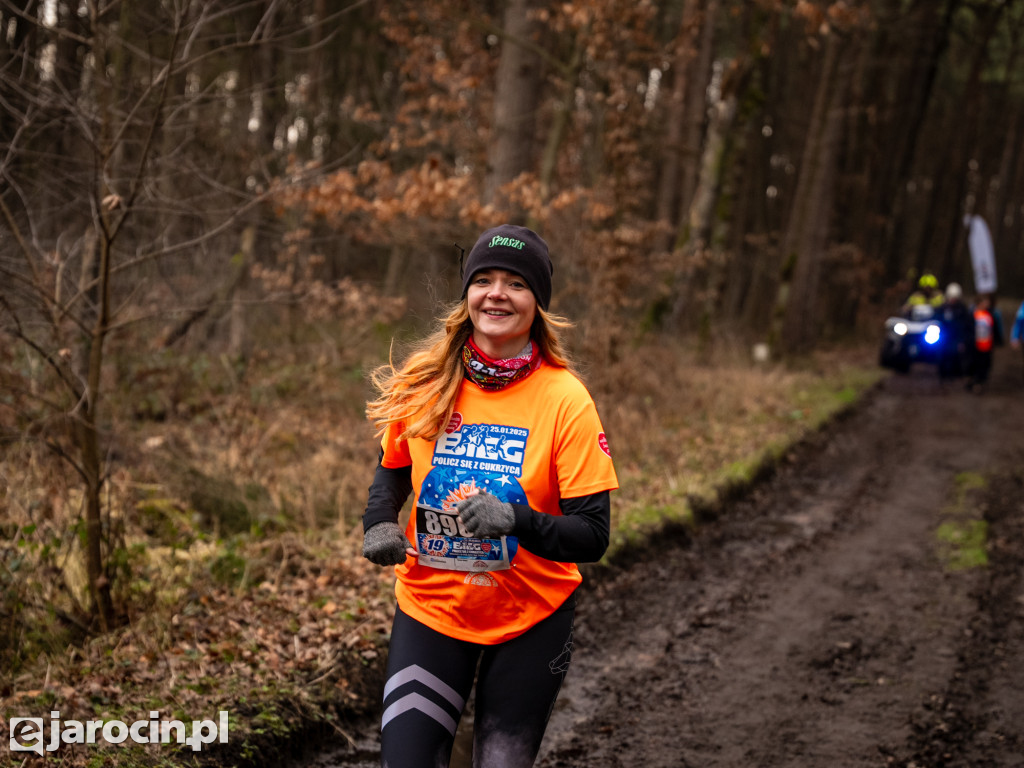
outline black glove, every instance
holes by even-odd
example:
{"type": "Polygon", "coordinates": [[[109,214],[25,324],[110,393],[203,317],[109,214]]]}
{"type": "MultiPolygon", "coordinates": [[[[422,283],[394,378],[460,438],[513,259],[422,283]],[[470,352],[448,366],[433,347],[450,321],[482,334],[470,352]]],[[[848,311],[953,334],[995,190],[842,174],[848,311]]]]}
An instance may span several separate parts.
{"type": "Polygon", "coordinates": [[[458,511],[467,531],[475,538],[494,538],[511,533],[515,520],[512,505],[501,501],[496,497],[486,492],[481,492],[462,501],[458,505],[458,511]]]}
{"type": "Polygon", "coordinates": [[[411,546],[397,523],[384,521],[377,523],[364,532],[363,556],[375,564],[384,566],[403,564],[407,556],[406,549],[411,546]]]}

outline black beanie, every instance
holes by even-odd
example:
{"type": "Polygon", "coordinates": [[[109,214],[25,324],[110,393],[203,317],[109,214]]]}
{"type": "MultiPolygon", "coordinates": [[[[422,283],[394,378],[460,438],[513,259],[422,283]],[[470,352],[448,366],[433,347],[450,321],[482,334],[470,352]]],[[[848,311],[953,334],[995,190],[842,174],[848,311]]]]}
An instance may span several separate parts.
{"type": "Polygon", "coordinates": [[[515,225],[505,224],[486,231],[480,236],[470,252],[464,268],[462,294],[465,296],[472,277],[481,270],[497,268],[518,274],[523,277],[533,293],[539,305],[546,311],[550,303],[552,287],[551,280],[553,269],[546,242],[531,229],[515,225]]]}

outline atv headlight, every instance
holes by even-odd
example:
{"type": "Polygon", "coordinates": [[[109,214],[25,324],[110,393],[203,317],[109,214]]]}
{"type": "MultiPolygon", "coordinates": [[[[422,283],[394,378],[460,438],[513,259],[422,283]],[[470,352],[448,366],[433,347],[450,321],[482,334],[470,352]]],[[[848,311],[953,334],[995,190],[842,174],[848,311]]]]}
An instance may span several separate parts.
{"type": "Polygon", "coordinates": [[[929,344],[934,344],[940,339],[940,328],[936,325],[929,325],[926,330],[924,339],[929,344]]]}
{"type": "Polygon", "coordinates": [[[905,336],[908,330],[908,327],[905,323],[901,322],[897,322],[892,329],[894,333],[900,336],[905,336]]]}

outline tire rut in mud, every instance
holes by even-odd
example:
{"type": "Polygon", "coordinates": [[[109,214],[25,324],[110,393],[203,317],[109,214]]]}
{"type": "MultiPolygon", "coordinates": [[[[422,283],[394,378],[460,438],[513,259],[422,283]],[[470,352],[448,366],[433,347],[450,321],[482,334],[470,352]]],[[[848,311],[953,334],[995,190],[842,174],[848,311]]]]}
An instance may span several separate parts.
{"type": "Polygon", "coordinates": [[[1010,472],[997,478],[983,500],[984,518],[989,528],[989,566],[975,593],[978,609],[965,631],[954,675],[946,689],[933,695],[914,724],[914,734],[910,742],[913,755],[898,764],[902,768],[922,768],[926,766],[1010,767],[1024,765],[1024,671],[1021,663],[1024,659],[1024,551],[1019,544],[1024,540],[1024,474],[1010,472]]]}

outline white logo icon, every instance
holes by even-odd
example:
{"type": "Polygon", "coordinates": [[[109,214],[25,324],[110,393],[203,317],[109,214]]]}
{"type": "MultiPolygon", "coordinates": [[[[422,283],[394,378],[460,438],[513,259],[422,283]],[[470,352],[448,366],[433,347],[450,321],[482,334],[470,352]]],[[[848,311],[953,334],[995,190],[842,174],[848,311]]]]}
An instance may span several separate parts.
{"type": "Polygon", "coordinates": [[[19,751],[37,752],[40,756],[45,752],[44,741],[43,718],[23,717],[11,717],[10,722],[10,748],[12,752],[19,751]]]}

